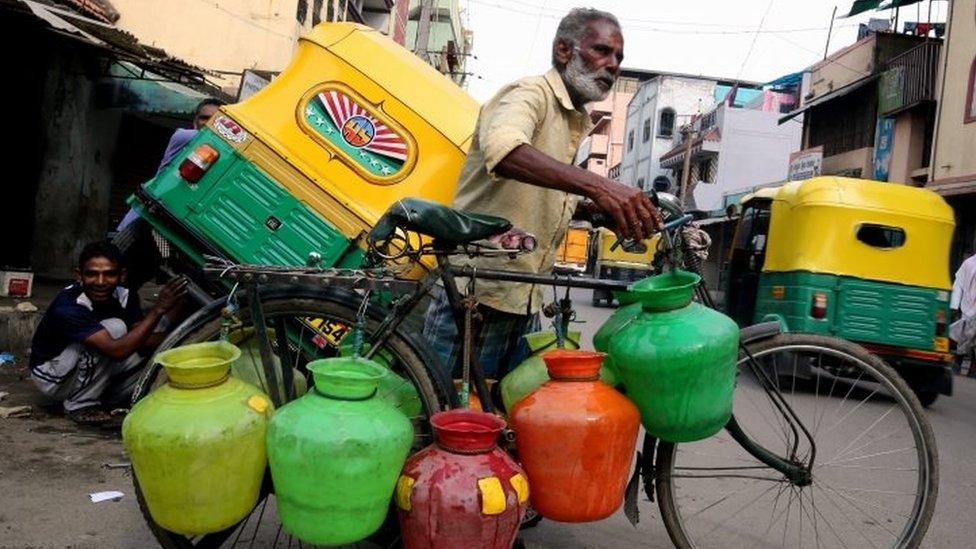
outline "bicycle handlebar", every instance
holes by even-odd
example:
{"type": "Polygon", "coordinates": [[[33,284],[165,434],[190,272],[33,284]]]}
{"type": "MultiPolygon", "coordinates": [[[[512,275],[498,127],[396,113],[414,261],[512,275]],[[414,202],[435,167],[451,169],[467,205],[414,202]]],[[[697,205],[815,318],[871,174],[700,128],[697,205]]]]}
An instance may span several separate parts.
{"type": "MultiPolygon", "coordinates": [[[[671,231],[687,224],[693,220],[693,216],[690,214],[684,214],[684,215],[665,224],[659,232],[663,233],[666,232],[671,231]]],[[[615,251],[626,239],[622,236],[617,238],[617,239],[611,247],[610,250],[615,251]]]]}

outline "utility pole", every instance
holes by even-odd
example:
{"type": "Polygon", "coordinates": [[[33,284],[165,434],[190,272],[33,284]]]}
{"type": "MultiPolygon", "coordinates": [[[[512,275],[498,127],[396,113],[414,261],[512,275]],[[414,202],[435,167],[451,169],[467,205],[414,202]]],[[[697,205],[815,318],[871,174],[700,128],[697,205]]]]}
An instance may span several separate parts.
{"type": "Polygon", "coordinates": [[[837,11],[837,7],[835,4],[830,20],[828,34],[825,47],[824,58],[825,59],[828,57],[830,40],[831,40],[832,30],[837,11]]]}
{"type": "Polygon", "coordinates": [[[695,135],[690,122],[682,131],[685,141],[685,153],[683,161],[681,188],[681,194],[680,199],[683,208],[687,208],[689,204],[687,198],[687,194],[690,182],[690,171],[692,145],[695,135]]]}
{"type": "Polygon", "coordinates": [[[432,9],[431,5],[433,0],[420,0],[420,13],[419,17],[417,37],[414,50],[414,53],[423,59],[429,62],[429,55],[428,51],[430,33],[431,15],[432,9]]]}

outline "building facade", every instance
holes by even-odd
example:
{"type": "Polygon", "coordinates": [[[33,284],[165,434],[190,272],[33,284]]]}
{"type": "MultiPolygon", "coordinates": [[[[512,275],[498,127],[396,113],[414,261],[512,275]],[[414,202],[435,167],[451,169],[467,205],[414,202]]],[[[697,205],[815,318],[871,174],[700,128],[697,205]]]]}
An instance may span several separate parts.
{"type": "Polygon", "coordinates": [[[628,106],[641,82],[651,77],[652,73],[629,69],[623,69],[608,97],[600,101],[588,105],[589,113],[594,126],[588,137],[582,142],[576,158],[576,164],[604,177],[610,176],[610,168],[619,165],[623,157],[624,137],[628,106]]]}
{"type": "Polygon", "coordinates": [[[186,124],[196,104],[203,98],[221,93],[209,83],[207,74],[159,48],[151,47],[113,26],[99,2],[77,10],[41,3],[27,4],[18,0],[0,0],[0,42],[7,51],[30,51],[30,55],[9,55],[16,83],[6,90],[10,100],[7,118],[18,136],[6,146],[12,182],[7,196],[8,210],[0,221],[5,237],[0,243],[0,267],[29,270],[46,277],[70,278],[83,245],[103,238],[125,210],[125,197],[134,187],[153,176],[173,128],[186,124]]]}
{"type": "Polygon", "coordinates": [[[299,36],[322,21],[348,21],[366,24],[388,33],[393,25],[394,0],[224,0],[220,2],[202,2],[198,0],[110,0],[119,15],[114,25],[136,36],[144,43],[164,49],[174,55],[214,73],[213,77],[228,94],[236,97],[242,72],[246,69],[278,73],[291,61],[299,36]]]}
{"type": "MultiPolygon", "coordinates": [[[[735,83],[719,79],[668,73],[657,73],[641,85],[627,106],[620,167],[613,170],[620,182],[641,188],[674,191],[675,183],[670,170],[660,166],[660,156],[672,149],[676,132],[694,117],[709,110],[726,95],[735,83]]],[[[758,85],[750,82],[740,84],[740,101],[752,97],[746,90],[754,93],[758,85]]]]}
{"type": "Polygon", "coordinates": [[[886,32],[872,33],[805,70],[800,107],[782,119],[784,124],[803,113],[803,148],[823,147],[822,173],[910,184],[923,184],[927,178],[932,132],[934,126],[935,82],[941,39],[886,32]]]}
{"type": "Polygon", "coordinates": [[[781,115],[777,109],[731,107],[725,102],[691,123],[690,144],[680,137],[674,140],[674,147],[659,158],[660,167],[673,171],[672,179],[679,185],[682,180],[686,154],[690,154],[689,166],[688,193],[695,200],[687,203],[700,211],[719,212],[725,209],[724,196],[766,184],[786,180],[789,167],[789,154],[798,148],[801,140],[801,125],[797,123],[779,124],[778,120],[781,115]]]}
{"type": "Polygon", "coordinates": [[[947,37],[940,64],[940,75],[937,91],[938,106],[931,158],[929,188],[943,195],[956,211],[956,235],[952,258],[954,268],[976,249],[976,64],[976,2],[950,2],[947,37]]]}

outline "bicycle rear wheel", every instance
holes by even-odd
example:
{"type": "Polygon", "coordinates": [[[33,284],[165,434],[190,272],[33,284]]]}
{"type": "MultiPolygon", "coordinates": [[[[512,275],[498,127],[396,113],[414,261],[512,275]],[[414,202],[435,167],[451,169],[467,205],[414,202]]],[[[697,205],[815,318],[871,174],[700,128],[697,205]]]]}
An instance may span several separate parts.
{"type": "MultiPolygon", "coordinates": [[[[277,357],[278,379],[282,379],[281,356],[285,356],[298,375],[307,376],[306,364],[312,360],[338,354],[338,340],[354,325],[360,298],[356,294],[288,289],[263,292],[261,299],[266,327],[271,330],[284,328],[288,331],[287,352],[281,354],[277,338],[268,335],[277,357]]],[[[397,400],[414,425],[415,433],[414,451],[432,442],[428,418],[449,403],[444,383],[436,376],[436,360],[405,330],[399,329],[388,339],[376,357],[396,375],[395,382],[380,387],[381,397],[396,393],[397,400]]],[[[168,549],[247,546],[254,547],[288,547],[302,545],[284,532],[277,518],[270,475],[266,475],[265,487],[253,512],[239,523],[223,531],[191,538],[163,529],[153,520],[144,503],[144,498],[138,483],[134,482],[136,494],[145,520],[161,545],[168,549]]],[[[221,304],[215,304],[197,313],[178,328],[161,345],[158,352],[180,345],[217,339],[222,335],[221,304]]],[[[237,319],[227,335],[230,341],[244,341],[255,336],[249,307],[243,301],[237,319]]],[[[165,371],[152,360],[138,386],[134,400],[139,400],[165,381],[165,371]]],[[[371,306],[367,311],[366,338],[375,331],[384,314],[383,310],[371,306]]],[[[251,359],[258,383],[269,389],[260,370],[260,352],[244,352],[245,362],[251,359]]],[[[385,546],[397,533],[392,523],[378,535],[385,546]]]]}
{"type": "MultiPolygon", "coordinates": [[[[659,443],[656,461],[656,489],[665,526],[677,547],[916,547],[924,536],[934,510],[938,486],[938,457],[932,430],[915,395],[893,369],[861,347],[841,339],[809,334],[785,333],[750,345],[749,349],[813,436],[815,448],[811,485],[800,486],[750,455],[725,431],[707,440],[685,444],[659,443]]],[[[792,446],[789,426],[747,366],[747,358],[741,357],[734,406],[735,416],[748,437],[782,458],[789,457],[792,446]]],[[[796,456],[801,462],[814,451],[806,442],[798,447],[796,456]]]]}

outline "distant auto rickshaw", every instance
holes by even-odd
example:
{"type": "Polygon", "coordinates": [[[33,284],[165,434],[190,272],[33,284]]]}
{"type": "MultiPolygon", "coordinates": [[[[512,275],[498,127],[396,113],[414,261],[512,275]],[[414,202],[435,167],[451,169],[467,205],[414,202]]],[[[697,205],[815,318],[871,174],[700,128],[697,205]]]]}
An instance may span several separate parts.
{"type": "Polygon", "coordinates": [[[774,188],[762,189],[744,199],[728,266],[727,309],[741,325],[776,319],[789,331],[831,334],[859,343],[892,364],[911,386],[924,406],[932,403],[939,394],[952,395],[951,362],[947,330],[950,293],[949,254],[954,225],[953,210],[935,192],[903,185],[837,177],[819,177],[774,188]]]}
{"type": "MultiPolygon", "coordinates": [[[[596,255],[594,274],[595,278],[628,281],[635,281],[651,275],[653,270],[652,265],[660,236],[655,235],[641,242],[631,243],[623,243],[615,249],[611,249],[618,239],[616,234],[608,229],[602,227],[594,231],[593,242],[592,246],[596,255]]],[[[593,289],[592,306],[613,305],[614,295],[609,290],[593,289]]]]}
{"type": "Polygon", "coordinates": [[[558,249],[553,271],[562,274],[586,274],[590,268],[591,244],[591,229],[589,224],[573,221],[570,225],[564,238],[558,249]]]}

